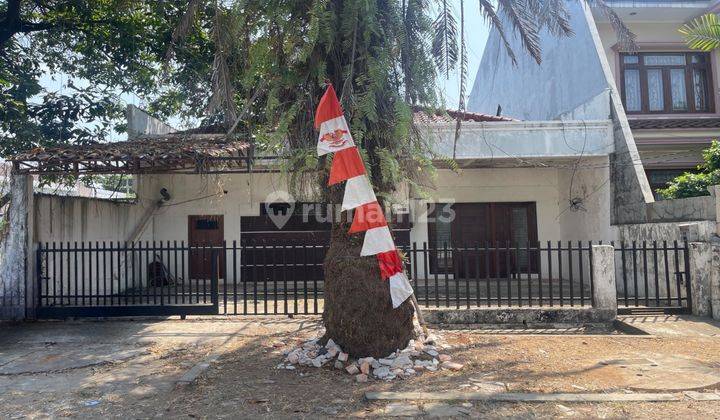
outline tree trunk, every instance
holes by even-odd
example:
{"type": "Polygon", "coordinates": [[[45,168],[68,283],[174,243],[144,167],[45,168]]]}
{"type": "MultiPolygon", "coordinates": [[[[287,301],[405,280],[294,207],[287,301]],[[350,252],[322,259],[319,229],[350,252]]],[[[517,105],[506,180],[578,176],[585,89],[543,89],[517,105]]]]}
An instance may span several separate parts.
{"type": "Polygon", "coordinates": [[[325,338],[331,338],[345,351],[356,357],[384,357],[396,350],[405,348],[413,335],[413,318],[414,310],[410,299],[403,303],[399,308],[393,309],[390,296],[388,280],[381,280],[376,256],[360,257],[364,234],[348,235],[349,224],[345,223],[334,223],[331,234],[330,246],[324,262],[325,296],[323,319],[326,330],[325,338]]]}

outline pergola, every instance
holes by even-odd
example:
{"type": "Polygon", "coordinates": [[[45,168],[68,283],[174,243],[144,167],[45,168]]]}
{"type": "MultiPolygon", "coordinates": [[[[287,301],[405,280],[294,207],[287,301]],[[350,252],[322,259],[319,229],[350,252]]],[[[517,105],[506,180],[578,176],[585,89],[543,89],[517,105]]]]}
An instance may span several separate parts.
{"type": "Polygon", "coordinates": [[[40,175],[128,174],[150,174],[173,173],[199,174],[218,173],[247,173],[253,170],[254,150],[250,143],[220,134],[186,132],[139,136],[126,141],[59,146],[45,148],[39,147],[12,157],[13,174],[40,175]]]}

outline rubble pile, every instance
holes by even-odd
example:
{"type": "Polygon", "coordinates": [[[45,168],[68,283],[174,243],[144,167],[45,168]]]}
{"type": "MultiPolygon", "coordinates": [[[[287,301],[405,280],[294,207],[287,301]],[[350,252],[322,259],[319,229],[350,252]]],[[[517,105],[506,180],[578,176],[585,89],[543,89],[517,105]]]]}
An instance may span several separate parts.
{"type": "Polygon", "coordinates": [[[438,338],[433,336],[425,337],[421,335],[417,340],[411,340],[405,349],[398,350],[383,358],[364,357],[353,360],[331,338],[323,347],[318,343],[318,339],[307,341],[290,350],[285,351],[285,360],[276,368],[293,370],[298,366],[304,366],[320,368],[327,366],[332,366],[336,369],[345,371],[349,374],[354,376],[357,382],[366,382],[371,378],[388,381],[398,378],[406,378],[414,376],[426,371],[433,372],[441,369],[450,370],[459,370],[463,368],[462,364],[453,361],[451,356],[442,352],[450,348],[446,345],[438,342],[438,338]]]}

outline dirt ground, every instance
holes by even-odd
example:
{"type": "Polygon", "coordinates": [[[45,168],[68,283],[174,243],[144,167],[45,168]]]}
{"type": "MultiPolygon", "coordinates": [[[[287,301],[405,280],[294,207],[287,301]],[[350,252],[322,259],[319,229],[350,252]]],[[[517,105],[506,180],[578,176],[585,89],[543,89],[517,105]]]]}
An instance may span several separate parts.
{"type": "Polygon", "coordinates": [[[277,369],[283,350],[302,340],[316,337],[322,332],[317,318],[288,319],[252,317],[208,320],[83,323],[48,323],[2,326],[4,339],[0,343],[0,418],[90,417],[148,418],[153,417],[241,418],[371,417],[402,414],[421,416],[545,418],[549,417],[720,418],[720,402],[688,400],[658,403],[496,403],[481,402],[407,403],[368,402],[363,398],[366,391],[475,391],[485,383],[497,383],[509,392],[631,393],[668,391],[681,394],[683,389],[698,389],[713,392],[720,379],[720,327],[701,321],[656,320],[655,328],[666,333],[644,336],[579,334],[575,331],[526,335],[521,332],[503,333],[472,330],[437,330],[451,347],[446,353],[466,366],[460,372],[440,371],[390,383],[375,381],[359,384],[349,374],[330,368],[277,369]],[[176,387],[177,378],[213,351],[222,351],[220,358],[191,385],[176,387]],[[112,346],[112,356],[90,360],[104,346],[112,346]],[[81,361],[73,365],[58,365],[54,358],[81,361]],[[22,370],[34,366],[46,366],[48,370],[31,373],[22,370]],[[704,333],[694,334],[688,323],[701,326],[704,333]]]}

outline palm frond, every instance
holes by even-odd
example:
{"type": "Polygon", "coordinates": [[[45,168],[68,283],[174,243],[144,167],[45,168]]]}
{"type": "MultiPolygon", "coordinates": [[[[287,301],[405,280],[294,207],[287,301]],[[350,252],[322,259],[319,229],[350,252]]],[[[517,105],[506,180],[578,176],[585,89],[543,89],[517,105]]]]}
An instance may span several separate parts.
{"type": "Polygon", "coordinates": [[[167,63],[173,58],[175,46],[187,36],[195,20],[196,15],[200,5],[204,0],[189,0],[187,8],[180,21],[173,31],[170,42],[164,55],[164,61],[167,63]]]}
{"type": "Polygon", "coordinates": [[[538,64],[542,62],[542,52],[540,44],[539,28],[537,20],[537,16],[534,16],[527,0],[498,0],[498,10],[505,14],[511,23],[515,31],[520,38],[523,47],[533,58],[538,64]]]}
{"type": "Polygon", "coordinates": [[[506,36],[503,23],[497,14],[494,6],[490,0],[479,0],[479,7],[486,21],[488,21],[492,27],[496,29],[503,43],[505,49],[514,66],[517,64],[517,59],[511,46],[506,36]]]}
{"type": "Polygon", "coordinates": [[[444,73],[449,79],[449,72],[454,67],[457,62],[458,56],[458,44],[457,39],[458,33],[457,22],[449,5],[447,0],[443,0],[442,6],[437,17],[433,23],[433,29],[432,54],[441,73],[444,73]]]}
{"type": "Polygon", "coordinates": [[[618,39],[618,43],[623,50],[627,52],[635,52],[639,49],[636,43],[636,36],[625,24],[613,8],[608,5],[604,0],[584,0],[589,5],[598,8],[601,12],[610,22],[618,39]]]}
{"type": "Polygon", "coordinates": [[[681,27],[679,31],[684,37],[686,42],[690,48],[705,51],[709,51],[720,48],[720,22],[717,15],[713,14],[706,14],[681,27]]]}
{"type": "Polygon", "coordinates": [[[528,0],[529,5],[538,19],[539,28],[545,28],[553,35],[557,37],[565,37],[575,35],[570,22],[570,18],[569,13],[565,5],[567,3],[563,0],[528,0]]]}

